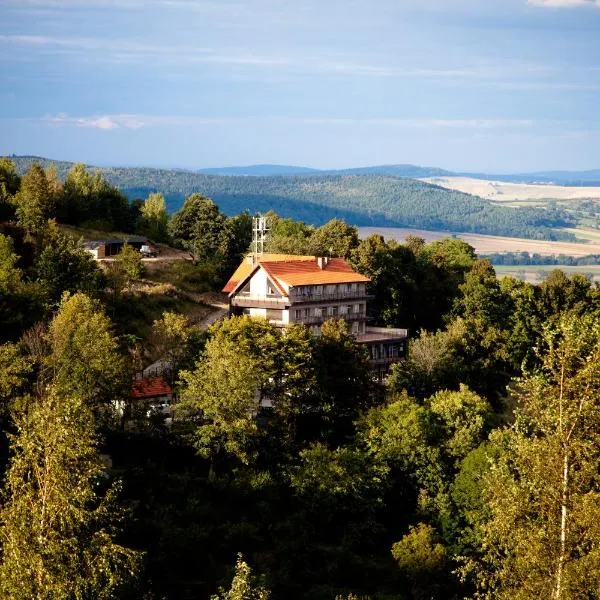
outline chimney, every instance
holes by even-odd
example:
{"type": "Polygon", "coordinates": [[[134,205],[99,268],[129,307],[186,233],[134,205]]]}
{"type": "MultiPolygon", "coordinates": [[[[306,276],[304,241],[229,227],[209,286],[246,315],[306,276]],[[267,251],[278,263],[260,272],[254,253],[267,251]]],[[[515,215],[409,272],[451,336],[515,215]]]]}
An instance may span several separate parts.
{"type": "Polygon", "coordinates": [[[329,257],[317,257],[317,263],[320,269],[323,270],[324,270],[327,265],[329,261],[329,257]]]}

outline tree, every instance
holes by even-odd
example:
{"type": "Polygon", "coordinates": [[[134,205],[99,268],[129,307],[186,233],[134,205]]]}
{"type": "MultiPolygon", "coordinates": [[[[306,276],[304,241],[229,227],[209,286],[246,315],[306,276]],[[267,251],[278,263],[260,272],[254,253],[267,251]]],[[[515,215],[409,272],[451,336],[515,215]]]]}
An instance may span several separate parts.
{"type": "Polygon", "coordinates": [[[48,302],[52,305],[58,302],[65,291],[72,292],[80,291],[95,296],[104,286],[104,278],[102,272],[93,258],[74,237],[59,230],[55,224],[51,224],[46,235],[46,241],[37,263],[37,281],[41,286],[47,297],[48,302]]]}
{"type": "Polygon", "coordinates": [[[40,235],[45,228],[48,219],[52,216],[54,196],[49,186],[46,175],[42,168],[35,162],[21,180],[21,187],[15,198],[16,208],[16,216],[19,224],[32,235],[40,235]]]}
{"type": "Polygon", "coordinates": [[[410,527],[409,531],[400,541],[395,543],[392,548],[392,555],[411,583],[411,596],[416,599],[426,599],[438,597],[447,597],[444,588],[448,574],[449,558],[446,548],[441,542],[432,526],[424,523],[420,523],[414,527],[410,527]]]}
{"type": "Polygon", "coordinates": [[[342,319],[332,319],[322,324],[320,336],[315,339],[313,357],[316,373],[316,394],[307,417],[313,424],[314,430],[313,435],[320,439],[324,439],[334,444],[339,443],[348,435],[353,432],[353,423],[364,411],[380,402],[382,390],[374,380],[365,347],[359,344],[349,330],[346,322],[342,319]]]}
{"type": "Polygon", "coordinates": [[[521,598],[541,597],[562,600],[585,597],[600,588],[600,487],[597,468],[600,455],[600,321],[592,316],[581,317],[567,313],[554,325],[548,325],[544,334],[546,349],[540,372],[520,382],[516,391],[518,402],[514,425],[494,434],[493,438],[502,450],[485,480],[485,496],[489,509],[489,519],[478,525],[482,541],[482,561],[467,563],[474,569],[481,598],[521,598]]]}
{"type": "Polygon", "coordinates": [[[187,318],[183,315],[171,312],[163,312],[161,319],[155,320],[153,324],[153,338],[155,341],[156,353],[156,357],[164,361],[165,372],[170,383],[173,385],[182,366],[188,360],[190,351],[190,343],[193,337],[193,332],[188,323],[187,318]]]}
{"type": "Polygon", "coordinates": [[[237,558],[234,577],[230,589],[226,591],[221,588],[218,594],[211,596],[211,600],[268,600],[270,596],[269,591],[255,582],[251,569],[243,559],[241,552],[237,558]]]}
{"type": "Polygon", "coordinates": [[[14,219],[14,197],[17,193],[20,186],[20,177],[18,176],[14,162],[7,158],[0,158],[0,222],[14,219]]]}
{"type": "Polygon", "coordinates": [[[32,373],[33,367],[30,360],[26,358],[20,346],[16,344],[2,344],[0,347],[0,415],[7,416],[10,401],[22,393],[26,385],[28,376],[32,373]]]}
{"type": "Polygon", "coordinates": [[[115,262],[123,273],[125,280],[129,282],[133,280],[141,278],[144,273],[145,269],[140,252],[133,247],[126,243],[125,243],[120,251],[115,258],[115,262]]]}
{"type": "Polygon", "coordinates": [[[127,376],[124,360],[119,352],[117,340],[112,333],[111,323],[99,303],[82,293],[72,295],[65,293],[61,301],[58,312],[49,325],[47,337],[50,348],[47,364],[53,381],[60,392],[69,395],[76,394],[96,408],[102,407],[106,409],[113,401],[122,399],[123,395],[128,394],[127,385],[127,376]]]}
{"type": "Polygon", "coordinates": [[[227,218],[219,209],[213,201],[199,194],[191,194],[185,201],[181,210],[174,214],[169,225],[169,229],[171,236],[183,242],[185,246],[193,250],[195,256],[198,261],[212,260],[224,255],[226,246],[226,226],[227,218]]]}
{"type": "Polygon", "coordinates": [[[115,598],[114,593],[136,573],[139,554],[115,542],[123,513],[116,503],[117,486],[105,486],[106,470],[99,456],[91,411],[84,400],[78,397],[60,394],[56,388],[48,388],[42,397],[31,403],[27,413],[14,415],[18,432],[11,437],[12,453],[5,486],[5,503],[0,512],[0,538],[2,542],[0,569],[0,591],[2,596],[16,600],[69,600],[73,598],[115,598]]]}
{"type": "Polygon", "coordinates": [[[437,419],[443,429],[444,448],[449,457],[458,465],[464,457],[481,443],[490,426],[492,412],[490,404],[485,400],[470,390],[461,383],[459,391],[441,391],[432,396],[427,403],[430,411],[437,419]]]}
{"type": "Polygon", "coordinates": [[[268,220],[270,227],[269,234],[266,241],[265,251],[274,253],[278,253],[294,255],[308,255],[310,239],[313,232],[314,228],[301,221],[280,217],[272,212],[268,212],[265,216],[268,220]]]}
{"type": "Polygon", "coordinates": [[[207,342],[204,355],[194,371],[185,371],[180,374],[183,384],[178,412],[190,423],[194,425],[193,437],[195,445],[200,455],[211,460],[209,476],[213,477],[216,471],[217,461],[227,452],[247,465],[256,455],[254,441],[259,433],[255,417],[259,408],[259,391],[261,376],[257,360],[236,346],[232,341],[221,336],[216,336],[207,342]]]}
{"type": "Polygon", "coordinates": [[[151,193],[145,201],[141,209],[141,224],[140,229],[142,233],[154,241],[159,242],[167,242],[169,238],[167,226],[168,226],[168,218],[165,199],[163,195],[159,193],[151,193]]]}
{"type": "Polygon", "coordinates": [[[310,237],[309,246],[309,254],[317,256],[336,256],[348,258],[353,250],[358,247],[359,243],[358,232],[356,227],[348,225],[345,221],[338,219],[332,219],[324,225],[315,230],[310,237]]]}

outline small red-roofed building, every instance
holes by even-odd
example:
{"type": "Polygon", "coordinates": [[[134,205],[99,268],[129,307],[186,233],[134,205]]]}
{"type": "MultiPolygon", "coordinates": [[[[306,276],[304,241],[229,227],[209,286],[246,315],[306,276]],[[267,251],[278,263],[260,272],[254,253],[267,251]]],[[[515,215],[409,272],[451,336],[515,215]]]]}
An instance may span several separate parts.
{"type": "Polygon", "coordinates": [[[173,392],[171,387],[164,377],[149,377],[147,378],[140,378],[133,381],[131,393],[132,404],[131,408],[132,412],[131,417],[142,414],[148,417],[153,416],[159,416],[167,420],[169,424],[172,416],[172,411],[171,406],[173,399],[173,392]]]}

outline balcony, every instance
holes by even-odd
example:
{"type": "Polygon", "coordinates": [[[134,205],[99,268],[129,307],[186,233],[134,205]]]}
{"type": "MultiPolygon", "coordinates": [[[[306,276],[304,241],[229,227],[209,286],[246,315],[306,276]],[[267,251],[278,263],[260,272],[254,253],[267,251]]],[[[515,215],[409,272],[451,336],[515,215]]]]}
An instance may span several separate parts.
{"type": "Polygon", "coordinates": [[[232,299],[232,306],[255,308],[282,309],[289,307],[291,301],[286,297],[280,297],[252,294],[239,294],[232,299]]]}
{"type": "Polygon", "coordinates": [[[353,290],[355,291],[345,291],[333,293],[309,294],[301,294],[293,293],[290,295],[290,299],[293,304],[324,302],[336,301],[355,300],[367,300],[374,297],[365,291],[353,290]]]}
{"type": "Polygon", "coordinates": [[[289,324],[319,325],[330,319],[342,319],[349,322],[366,320],[366,315],[363,311],[362,313],[350,313],[338,315],[328,315],[300,317],[299,319],[293,321],[289,324]]]}

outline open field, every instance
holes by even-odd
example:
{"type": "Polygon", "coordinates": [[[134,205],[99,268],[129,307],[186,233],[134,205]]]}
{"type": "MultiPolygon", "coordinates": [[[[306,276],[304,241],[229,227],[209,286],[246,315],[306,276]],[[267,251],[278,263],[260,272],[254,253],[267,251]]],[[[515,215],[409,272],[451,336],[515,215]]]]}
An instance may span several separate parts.
{"type": "MultiPolygon", "coordinates": [[[[374,234],[381,234],[384,238],[403,241],[409,234],[423,238],[428,242],[453,236],[462,239],[474,247],[477,254],[486,254],[506,252],[522,252],[537,253],[541,255],[552,255],[563,254],[573,256],[583,256],[591,254],[600,254],[600,237],[595,242],[591,239],[582,243],[564,242],[557,242],[472,234],[420,230],[414,229],[378,227],[359,227],[359,234],[361,238],[374,234]]],[[[579,230],[572,229],[577,234],[579,230]]]]}
{"type": "Polygon", "coordinates": [[[584,199],[595,199],[600,201],[600,187],[573,187],[545,184],[524,184],[475,179],[466,177],[430,177],[421,180],[442,187],[475,195],[497,202],[513,202],[517,201],[524,202],[553,200],[564,201],[584,199]]]}
{"type": "Polygon", "coordinates": [[[524,266],[495,265],[494,268],[498,277],[510,276],[533,283],[539,283],[545,279],[551,271],[559,269],[569,275],[576,274],[580,274],[591,277],[592,281],[600,282],[600,265],[572,266],[565,266],[561,265],[557,266],[542,265],[524,266]]]}

